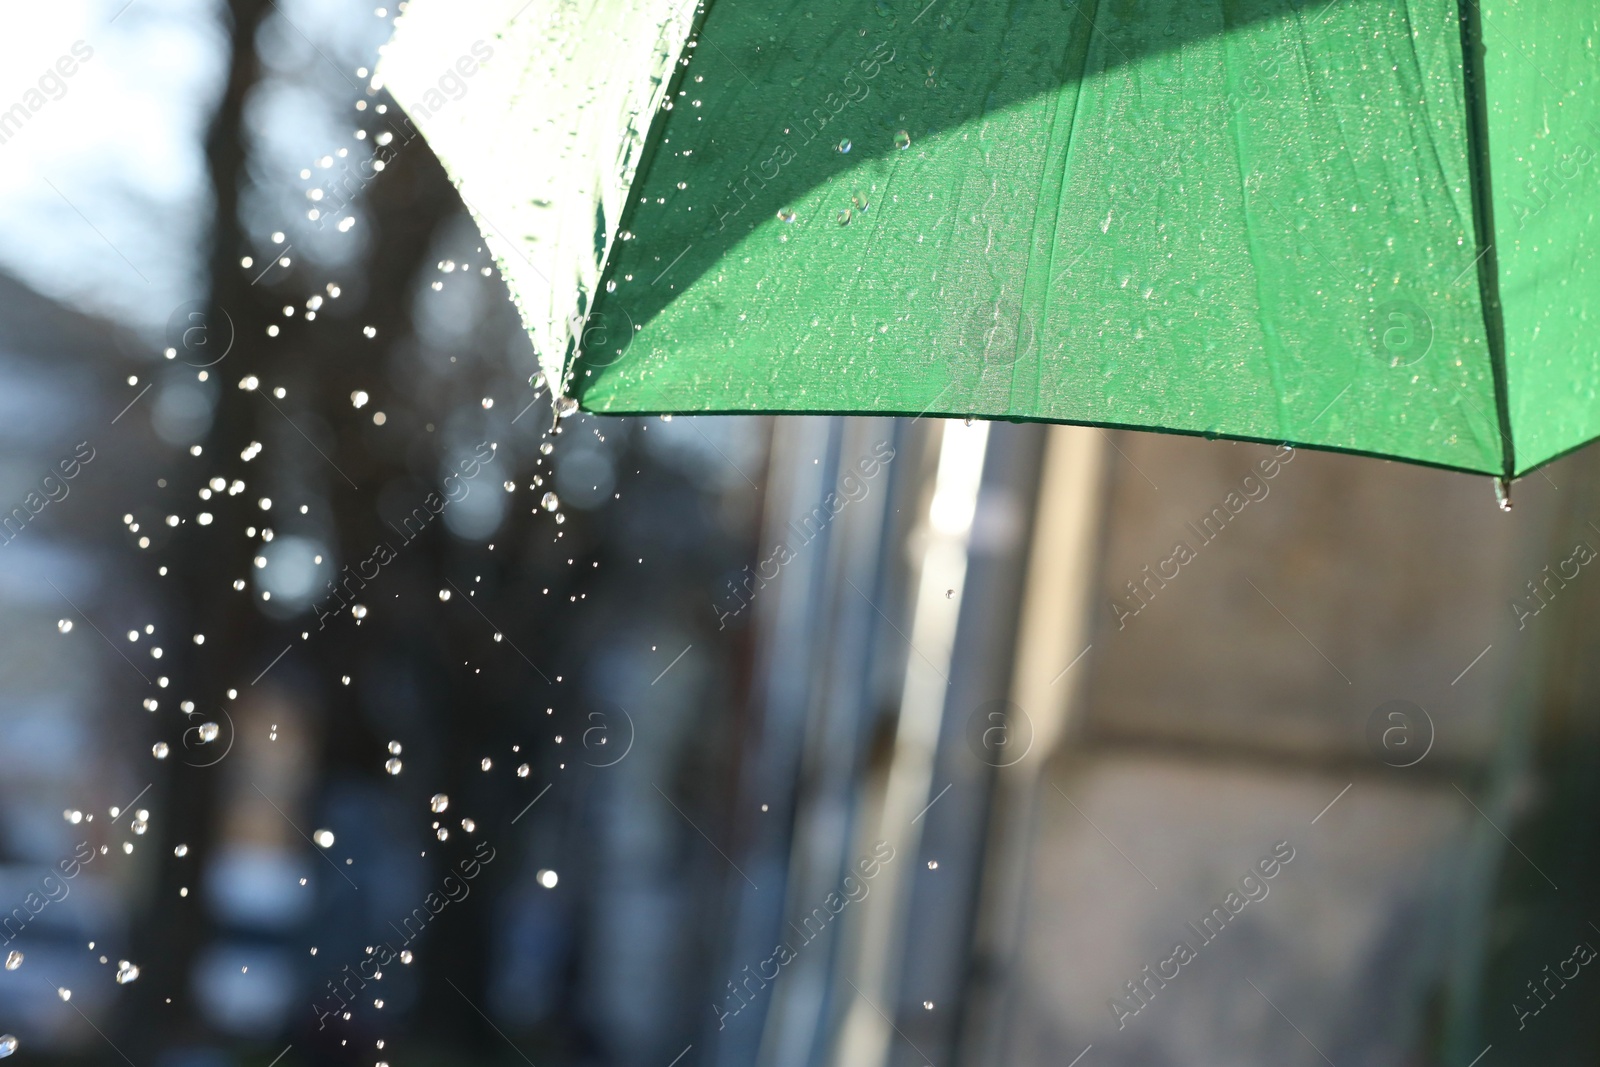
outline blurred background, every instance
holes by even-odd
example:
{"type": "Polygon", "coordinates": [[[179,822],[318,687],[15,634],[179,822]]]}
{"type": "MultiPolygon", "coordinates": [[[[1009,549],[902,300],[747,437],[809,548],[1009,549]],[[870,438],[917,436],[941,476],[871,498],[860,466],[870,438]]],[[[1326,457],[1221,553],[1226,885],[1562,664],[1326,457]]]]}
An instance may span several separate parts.
{"type": "Polygon", "coordinates": [[[932,419],[554,417],[528,342],[470,219],[427,147],[368,79],[396,10],[327,0],[64,0],[0,13],[0,957],[0,1054],[25,1062],[221,1067],[248,1064],[899,1065],[1594,1064],[1598,792],[1594,450],[1527,478],[1502,514],[1487,480],[1358,458],[1155,435],[932,419]]]}

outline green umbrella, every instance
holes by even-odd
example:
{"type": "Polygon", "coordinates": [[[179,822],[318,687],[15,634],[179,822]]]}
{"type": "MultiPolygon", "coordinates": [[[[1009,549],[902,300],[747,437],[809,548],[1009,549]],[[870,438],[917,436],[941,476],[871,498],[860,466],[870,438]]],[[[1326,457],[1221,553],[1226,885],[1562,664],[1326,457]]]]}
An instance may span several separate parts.
{"type": "Polygon", "coordinates": [[[1228,437],[1370,454],[1507,478],[1522,474],[1599,435],[1600,242],[1594,239],[1600,116],[1597,0],[1017,0],[1006,5],[978,0],[495,0],[463,9],[448,0],[410,0],[380,73],[457,182],[517,300],[547,376],[591,412],[828,412],[930,414],[1070,422],[1228,437]]]}

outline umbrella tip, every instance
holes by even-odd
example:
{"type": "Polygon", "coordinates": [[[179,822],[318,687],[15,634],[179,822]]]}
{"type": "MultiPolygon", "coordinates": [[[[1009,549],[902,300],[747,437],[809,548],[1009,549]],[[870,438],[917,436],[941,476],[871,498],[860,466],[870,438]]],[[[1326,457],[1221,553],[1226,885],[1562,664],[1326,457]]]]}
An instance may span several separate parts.
{"type": "Polygon", "coordinates": [[[1496,499],[1500,509],[1506,512],[1512,511],[1511,488],[1511,479],[1504,477],[1495,477],[1493,480],[1496,499]]]}

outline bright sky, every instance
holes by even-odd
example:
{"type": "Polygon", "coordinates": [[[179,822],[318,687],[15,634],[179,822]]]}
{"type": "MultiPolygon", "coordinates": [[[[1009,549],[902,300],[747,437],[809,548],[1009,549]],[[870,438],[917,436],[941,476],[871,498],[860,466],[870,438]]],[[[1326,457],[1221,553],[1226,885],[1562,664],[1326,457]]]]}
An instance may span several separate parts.
{"type": "Polygon", "coordinates": [[[173,306],[197,294],[197,248],[211,212],[199,137],[220,76],[224,43],[212,0],[52,0],[48,3],[6,5],[0,12],[0,152],[0,266],[54,297],[159,330],[173,306]]]}
{"type": "MultiPolygon", "coordinates": [[[[212,207],[201,142],[220,87],[227,46],[217,0],[51,0],[0,5],[0,268],[57,299],[129,323],[159,342],[173,307],[204,295],[205,242],[212,207]]],[[[362,82],[355,70],[376,60],[376,44],[387,38],[393,9],[375,9],[360,0],[282,0],[262,38],[267,66],[284,76],[256,98],[248,117],[267,158],[254,160],[270,188],[252,216],[251,229],[291,231],[305,222],[305,184],[297,175],[321,155],[348,144],[360,117],[352,108],[362,82]]],[[[341,242],[346,257],[360,246],[358,235],[341,242]]],[[[326,237],[307,233],[305,245],[330,244],[326,237]]]]}

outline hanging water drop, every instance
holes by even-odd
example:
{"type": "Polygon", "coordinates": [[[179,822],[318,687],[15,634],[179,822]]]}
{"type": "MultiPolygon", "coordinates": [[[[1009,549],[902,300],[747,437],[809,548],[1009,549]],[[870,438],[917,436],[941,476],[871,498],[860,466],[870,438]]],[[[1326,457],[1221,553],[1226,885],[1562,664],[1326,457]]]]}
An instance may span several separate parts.
{"type": "Polygon", "coordinates": [[[567,396],[562,396],[556,401],[555,408],[558,418],[567,418],[576,412],[578,408],[578,403],[575,398],[567,396]]]}

